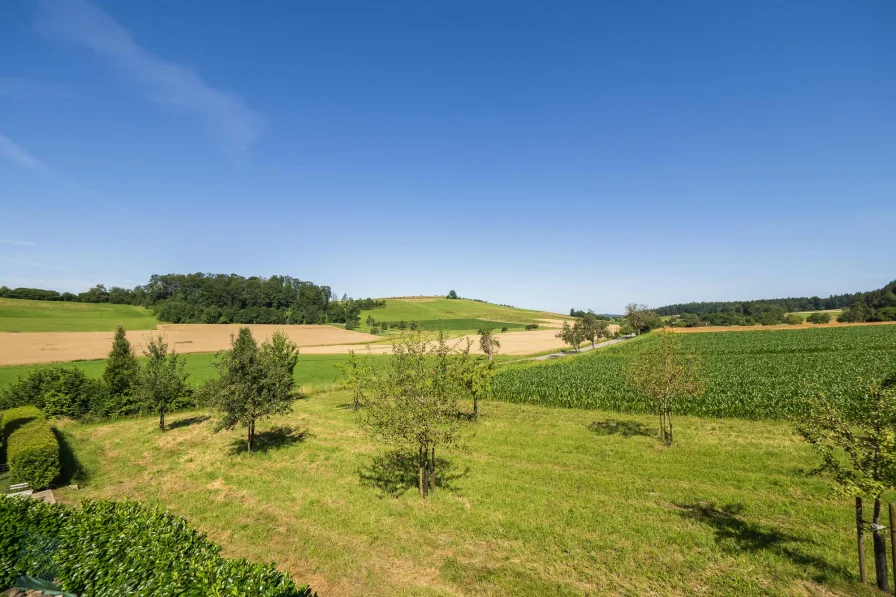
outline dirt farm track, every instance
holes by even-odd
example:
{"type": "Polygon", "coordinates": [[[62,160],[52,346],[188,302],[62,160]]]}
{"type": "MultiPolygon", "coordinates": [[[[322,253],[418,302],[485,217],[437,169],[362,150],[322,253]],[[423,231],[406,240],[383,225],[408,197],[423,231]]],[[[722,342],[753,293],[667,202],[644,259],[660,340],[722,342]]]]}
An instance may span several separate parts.
{"type": "MultiPolygon", "coordinates": [[[[10,333],[0,333],[0,366],[88,360],[105,358],[111,346],[113,332],[44,332],[10,333]]],[[[378,354],[391,351],[391,345],[383,342],[383,337],[350,331],[327,325],[248,325],[258,341],[268,338],[275,330],[282,330],[298,345],[302,354],[339,354],[354,350],[360,353],[367,351],[368,342],[380,342],[370,345],[371,352],[378,354]]],[[[128,332],[127,336],[137,354],[141,355],[149,334],[164,334],[171,348],[181,353],[214,352],[228,347],[231,335],[238,331],[241,325],[203,324],[162,324],[154,331],[147,330],[128,332]]],[[[501,355],[524,355],[563,347],[562,342],[555,337],[557,321],[543,320],[541,324],[552,327],[534,331],[497,334],[501,344],[501,355]]],[[[478,336],[468,336],[474,342],[473,350],[478,352],[478,336]]]]}

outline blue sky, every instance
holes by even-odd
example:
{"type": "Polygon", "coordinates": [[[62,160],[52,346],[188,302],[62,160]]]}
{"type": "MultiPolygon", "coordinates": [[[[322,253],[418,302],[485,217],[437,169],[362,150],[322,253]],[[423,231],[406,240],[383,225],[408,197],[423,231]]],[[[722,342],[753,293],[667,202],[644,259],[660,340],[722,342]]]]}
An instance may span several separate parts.
{"type": "Polygon", "coordinates": [[[572,306],[616,313],[632,300],[655,306],[676,302],[840,293],[877,288],[895,277],[896,170],[896,3],[891,1],[659,2],[264,2],[16,0],[0,3],[0,284],[79,291],[96,284],[134,286],[154,273],[206,271],[258,275],[287,274],[332,286],[339,294],[383,296],[448,292],[525,307],[566,311],[572,306]]]}

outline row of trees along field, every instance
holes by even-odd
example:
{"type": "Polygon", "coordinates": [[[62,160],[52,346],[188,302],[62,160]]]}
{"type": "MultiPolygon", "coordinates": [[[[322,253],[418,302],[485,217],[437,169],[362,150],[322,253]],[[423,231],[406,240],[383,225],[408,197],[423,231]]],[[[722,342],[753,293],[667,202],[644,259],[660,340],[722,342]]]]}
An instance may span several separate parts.
{"type": "MultiPolygon", "coordinates": [[[[734,302],[705,302],[669,305],[655,309],[659,316],[679,316],[674,320],[683,327],[694,327],[702,325],[772,325],[786,323],[798,323],[792,318],[788,319],[788,314],[793,312],[844,309],[837,321],[851,322],[896,321],[896,280],[879,289],[873,291],[831,296],[825,299],[813,297],[774,299],[734,302]]],[[[819,320],[809,323],[823,323],[819,320]]]]}
{"type": "Polygon", "coordinates": [[[255,277],[244,277],[233,274],[195,274],[153,275],[147,284],[130,289],[114,287],[108,290],[101,284],[81,294],[63,293],[41,289],[0,287],[0,297],[25,299],[138,305],[150,308],[160,321],[172,323],[232,323],[311,324],[336,323],[345,324],[348,329],[355,329],[360,324],[360,311],[385,307],[385,301],[370,299],[352,299],[345,295],[339,301],[331,288],[287,276],[255,277]]]}

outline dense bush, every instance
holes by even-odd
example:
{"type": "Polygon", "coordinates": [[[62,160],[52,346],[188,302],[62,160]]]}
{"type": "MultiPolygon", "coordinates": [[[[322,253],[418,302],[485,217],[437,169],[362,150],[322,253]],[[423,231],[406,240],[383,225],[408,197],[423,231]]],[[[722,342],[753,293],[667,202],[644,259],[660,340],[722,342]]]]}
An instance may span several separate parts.
{"type": "Polygon", "coordinates": [[[59,444],[53,432],[40,410],[32,406],[25,406],[0,412],[0,427],[6,448],[7,459],[13,483],[26,482],[32,489],[41,489],[48,486],[60,474],[59,444]]]}
{"type": "Polygon", "coordinates": [[[807,316],[806,322],[814,324],[826,324],[830,322],[831,318],[831,314],[827,312],[815,312],[807,316]]]}
{"type": "Polygon", "coordinates": [[[0,585],[9,584],[19,575],[52,576],[63,589],[87,597],[104,596],[246,595],[266,597],[311,597],[309,587],[297,587],[290,578],[273,567],[222,558],[219,546],[188,526],[186,520],[146,506],[138,502],[87,501],[80,509],[28,500],[0,498],[0,585]],[[28,556],[46,546],[51,546],[51,559],[28,556]]]}
{"type": "MultiPolygon", "coordinates": [[[[879,381],[896,370],[896,325],[686,334],[682,336],[682,349],[697,356],[707,388],[702,396],[683,402],[677,410],[682,414],[710,417],[732,417],[750,419],[771,419],[792,417],[801,399],[811,394],[822,392],[833,401],[849,405],[871,382],[879,381]]],[[[493,378],[492,395],[499,400],[579,408],[588,408],[645,413],[652,412],[653,405],[629,386],[626,373],[629,358],[656,338],[649,337],[559,361],[526,365],[509,365],[501,368],[493,378]]]]}
{"type": "Polygon", "coordinates": [[[101,382],[87,377],[83,370],[75,367],[53,366],[32,371],[0,392],[0,409],[5,409],[28,405],[34,406],[42,410],[46,416],[63,416],[78,418],[90,412],[102,415],[106,399],[106,392],[101,382]]]}

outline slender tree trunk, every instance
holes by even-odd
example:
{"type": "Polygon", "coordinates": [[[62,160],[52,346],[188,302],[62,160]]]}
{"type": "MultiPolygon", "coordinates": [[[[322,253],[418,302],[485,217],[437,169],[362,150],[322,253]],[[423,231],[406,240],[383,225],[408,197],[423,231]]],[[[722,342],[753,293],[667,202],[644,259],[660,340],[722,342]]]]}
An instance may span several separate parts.
{"type": "Polygon", "coordinates": [[[435,454],[435,447],[431,448],[430,469],[430,492],[434,494],[435,490],[436,482],[435,454]]]}
{"type": "Polygon", "coordinates": [[[424,496],[423,485],[424,471],[423,473],[424,465],[424,460],[423,456],[422,447],[418,447],[418,487],[420,496],[423,497],[424,496]]]}
{"type": "Polygon", "coordinates": [[[671,446],[673,442],[673,433],[672,414],[671,409],[667,404],[666,411],[667,409],[668,431],[668,440],[667,445],[671,446]]]}
{"type": "Polygon", "coordinates": [[[165,431],[165,418],[164,420],[165,415],[164,411],[160,411],[160,416],[159,425],[160,431],[165,431]]]}
{"type": "Polygon", "coordinates": [[[429,496],[430,473],[429,452],[428,447],[424,447],[423,452],[423,497],[425,498],[429,496]]]}
{"type": "Polygon", "coordinates": [[[253,420],[249,423],[248,427],[247,448],[248,452],[252,452],[254,446],[255,434],[255,421],[253,420]]]}
{"type": "Polygon", "coordinates": [[[860,583],[866,583],[866,574],[864,557],[863,534],[863,506],[861,497],[856,497],[855,500],[856,522],[857,542],[858,549],[859,571],[860,583]]]}
{"type": "Polygon", "coordinates": [[[886,593],[890,592],[888,580],[888,575],[885,540],[881,532],[879,525],[880,512],[881,508],[880,497],[875,498],[873,516],[873,539],[875,562],[875,567],[877,586],[880,590],[886,593]]]}
{"type": "Polygon", "coordinates": [[[473,415],[474,419],[478,419],[478,398],[474,393],[473,401],[474,399],[474,404],[473,415]]]}
{"type": "Polygon", "coordinates": [[[665,435],[665,413],[664,409],[661,404],[659,409],[660,429],[660,439],[664,441],[665,435]]]}

